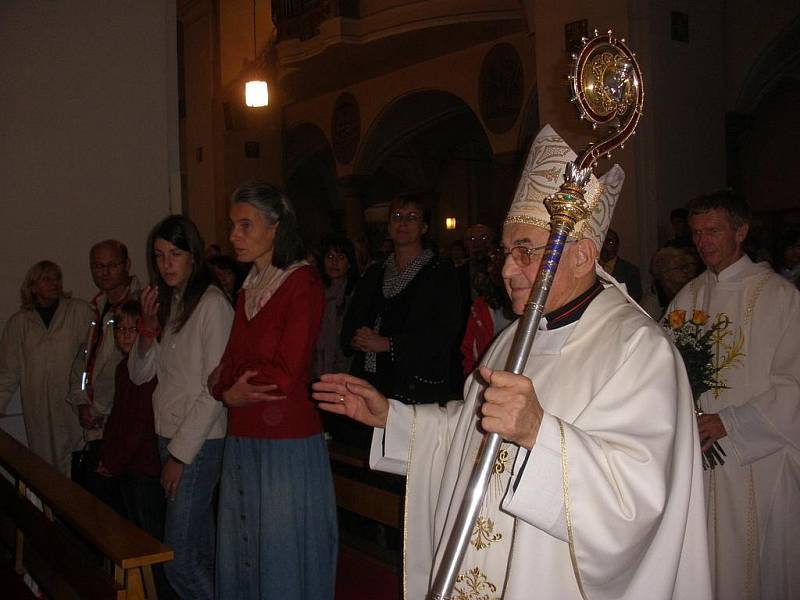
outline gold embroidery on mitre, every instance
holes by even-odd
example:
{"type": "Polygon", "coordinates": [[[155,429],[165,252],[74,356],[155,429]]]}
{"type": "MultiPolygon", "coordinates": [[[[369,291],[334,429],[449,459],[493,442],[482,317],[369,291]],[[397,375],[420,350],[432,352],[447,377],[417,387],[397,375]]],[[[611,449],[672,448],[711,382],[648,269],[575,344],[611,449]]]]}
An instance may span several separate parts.
{"type": "Polygon", "coordinates": [[[557,182],[559,178],[563,173],[563,169],[559,169],[558,167],[552,167],[548,169],[533,170],[530,174],[530,176],[535,177],[540,177],[550,181],[557,182]]]}
{"type": "MultiPolygon", "coordinates": [[[[549,143],[544,146],[540,153],[537,154],[531,164],[539,164],[543,163],[549,159],[556,157],[559,159],[572,154],[571,150],[560,137],[556,136],[554,137],[545,138],[549,143]]],[[[558,160],[557,163],[563,163],[565,160],[558,160]]]]}
{"type": "Polygon", "coordinates": [[[503,534],[495,531],[495,524],[493,520],[485,517],[479,516],[476,522],[472,537],[469,543],[477,550],[482,550],[487,548],[493,543],[503,540],[503,534]]]}
{"type": "Polygon", "coordinates": [[[456,580],[456,584],[464,584],[460,587],[455,585],[453,600],[500,600],[500,597],[494,595],[497,591],[497,586],[488,580],[488,577],[477,566],[460,574],[456,580]]]}

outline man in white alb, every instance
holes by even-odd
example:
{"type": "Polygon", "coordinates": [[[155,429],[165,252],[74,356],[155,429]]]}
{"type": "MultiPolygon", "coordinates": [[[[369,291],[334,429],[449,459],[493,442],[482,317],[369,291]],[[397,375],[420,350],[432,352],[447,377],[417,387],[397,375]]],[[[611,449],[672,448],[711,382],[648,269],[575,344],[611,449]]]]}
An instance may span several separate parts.
{"type": "Polygon", "coordinates": [[[713,363],[718,385],[701,396],[702,413],[698,418],[700,440],[706,450],[717,441],[727,455],[726,463],[706,472],[706,482],[710,559],[715,597],[726,600],[747,599],[774,600],[800,598],[800,539],[797,521],[800,516],[800,293],[766,263],[753,263],[743,251],[751,211],[744,200],[727,190],[693,200],[689,206],[689,223],[695,244],[707,270],[687,284],[674,299],[669,309],[701,310],[709,315],[708,326],[718,324],[712,337],[713,363]]]}
{"type": "MultiPolygon", "coordinates": [[[[483,367],[466,381],[465,400],[443,406],[407,406],[385,398],[364,382],[344,374],[324,375],[313,393],[323,409],[350,416],[375,427],[371,459],[374,468],[407,475],[406,537],[404,587],[407,600],[423,600],[444,550],[485,430],[498,433],[505,439],[464,560],[459,569],[453,597],[515,600],[580,598],[603,599],[708,599],[710,594],[699,450],[688,383],[679,355],[661,329],[614,285],[604,286],[596,259],[625,175],[616,165],[598,181],[593,176],[585,194],[593,215],[577,224],[574,236],[566,245],[523,376],[503,371],[517,326],[514,322],[499,336],[482,360],[483,367]]],[[[502,247],[507,254],[502,273],[515,313],[521,314],[532,287],[548,236],[549,218],[542,201],[558,189],[566,163],[576,155],[548,125],[535,139],[502,232],[502,247]]]]}

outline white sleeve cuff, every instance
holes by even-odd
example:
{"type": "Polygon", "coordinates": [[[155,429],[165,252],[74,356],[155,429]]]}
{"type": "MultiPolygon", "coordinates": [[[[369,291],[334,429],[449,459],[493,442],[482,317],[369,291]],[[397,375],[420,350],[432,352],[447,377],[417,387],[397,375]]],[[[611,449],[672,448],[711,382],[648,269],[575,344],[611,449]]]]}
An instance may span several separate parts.
{"type": "Polygon", "coordinates": [[[128,356],[129,377],[134,384],[141,385],[149,381],[156,375],[159,344],[157,340],[153,340],[152,344],[145,354],[141,356],[138,346],[138,339],[128,356]]]}
{"type": "Polygon", "coordinates": [[[718,415],[728,435],[720,440],[720,444],[725,448],[726,444],[733,449],[740,466],[745,466],[784,448],[785,442],[754,404],[747,403],[739,406],[729,406],[719,411],[718,415]]]}
{"type": "Polygon", "coordinates": [[[389,398],[389,412],[387,418],[386,429],[374,428],[370,454],[370,466],[373,470],[377,470],[405,476],[407,471],[407,461],[411,440],[411,432],[414,420],[414,407],[389,398]]]}
{"type": "Polygon", "coordinates": [[[548,413],[544,413],[535,444],[531,451],[520,447],[513,466],[511,481],[502,504],[503,509],[533,526],[563,541],[568,541],[564,511],[564,506],[560,434],[557,419],[548,413]]]}

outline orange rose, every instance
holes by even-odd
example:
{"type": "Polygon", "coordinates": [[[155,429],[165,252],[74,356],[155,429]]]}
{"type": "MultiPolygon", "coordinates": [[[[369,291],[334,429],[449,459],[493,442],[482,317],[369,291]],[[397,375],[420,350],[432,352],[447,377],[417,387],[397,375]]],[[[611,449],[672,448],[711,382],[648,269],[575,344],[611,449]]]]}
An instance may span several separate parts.
{"type": "Polygon", "coordinates": [[[705,324],[709,318],[708,314],[701,310],[694,310],[692,316],[691,322],[697,326],[701,326],[705,324]]]}
{"type": "Polygon", "coordinates": [[[669,325],[673,329],[678,329],[682,327],[685,322],[686,312],[685,310],[677,309],[670,312],[668,316],[669,325]]]}

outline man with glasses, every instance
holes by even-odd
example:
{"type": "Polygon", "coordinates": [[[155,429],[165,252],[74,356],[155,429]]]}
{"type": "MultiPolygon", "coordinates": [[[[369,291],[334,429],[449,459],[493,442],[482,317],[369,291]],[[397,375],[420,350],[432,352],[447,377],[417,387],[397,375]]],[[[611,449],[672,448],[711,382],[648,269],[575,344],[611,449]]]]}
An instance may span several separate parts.
{"type": "MultiPolygon", "coordinates": [[[[93,280],[99,291],[89,302],[95,314],[91,324],[87,323],[87,343],[86,354],[77,357],[73,365],[70,387],[70,398],[78,413],[78,418],[84,433],[84,439],[94,458],[99,456],[105,421],[113,407],[115,370],[123,355],[115,344],[113,326],[115,309],[129,300],[137,300],[140,288],[138,280],[130,274],[131,263],[126,245],[116,240],[104,240],[94,245],[89,252],[89,266],[93,280]]],[[[94,488],[93,481],[102,487],[102,478],[90,477],[89,481],[84,482],[89,488],[94,488]]],[[[89,489],[101,495],[101,490],[89,489]]]]}
{"type": "MultiPolygon", "coordinates": [[[[407,406],[383,396],[368,383],[345,374],[326,375],[313,388],[322,409],[352,417],[374,427],[371,463],[374,468],[407,475],[405,578],[408,598],[426,598],[435,565],[440,564],[485,431],[497,433],[504,439],[463,560],[458,567],[453,597],[594,599],[709,599],[710,590],[700,458],[690,390],[680,356],[662,329],[616,287],[602,281],[596,259],[625,175],[617,165],[599,179],[591,178],[585,193],[593,214],[576,224],[574,235],[565,247],[523,375],[504,372],[518,325],[512,323],[489,348],[479,374],[467,379],[464,401],[438,406],[407,406]]],[[[503,277],[515,314],[523,313],[549,239],[549,218],[542,201],[557,190],[566,163],[576,156],[549,125],[535,139],[502,232],[503,277]]]]}

